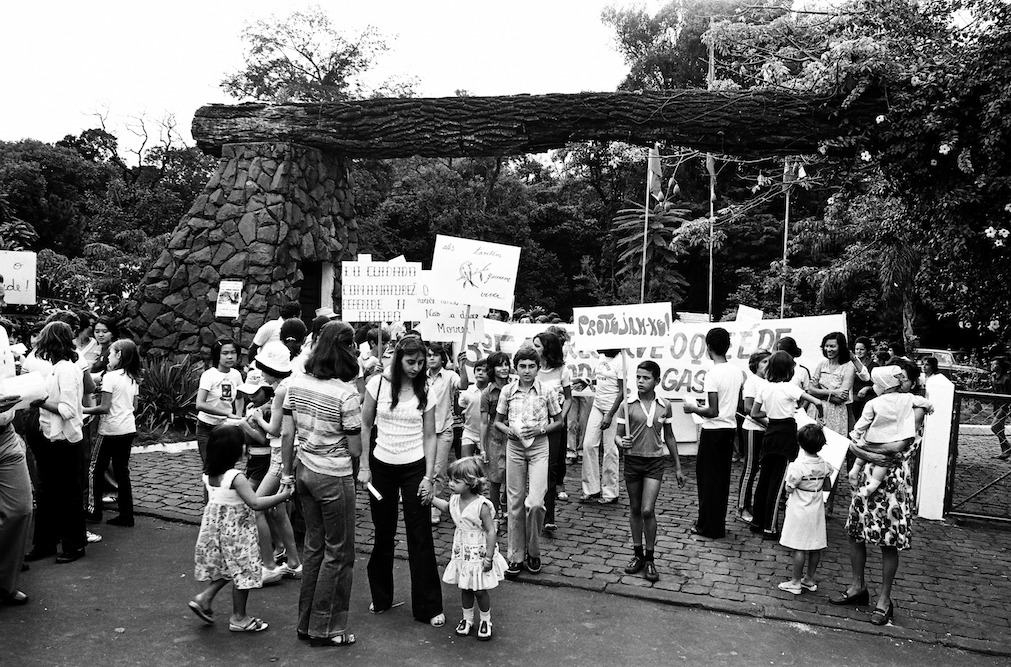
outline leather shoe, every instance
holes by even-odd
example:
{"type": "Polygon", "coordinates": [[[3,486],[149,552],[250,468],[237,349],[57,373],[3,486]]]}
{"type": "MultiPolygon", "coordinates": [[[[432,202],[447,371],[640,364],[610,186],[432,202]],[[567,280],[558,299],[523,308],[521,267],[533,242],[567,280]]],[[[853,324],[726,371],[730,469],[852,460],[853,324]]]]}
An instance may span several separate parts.
{"type": "Polygon", "coordinates": [[[645,562],[645,568],[644,577],[647,581],[655,583],[655,582],[659,581],[660,577],[655,566],[655,562],[650,560],[645,562]]]}
{"type": "Polygon", "coordinates": [[[829,603],[838,606],[856,605],[856,606],[869,604],[869,594],[866,588],[852,595],[849,595],[845,592],[841,595],[837,597],[829,599],[829,603]]]}
{"type": "Polygon", "coordinates": [[[634,555],[627,566],[623,569],[625,573],[631,575],[639,573],[643,568],[645,564],[644,558],[638,555],[634,555]]]}
{"type": "Polygon", "coordinates": [[[0,603],[10,606],[19,606],[27,604],[29,601],[29,596],[20,590],[15,590],[12,592],[0,592],[0,603]]]}
{"type": "Polygon", "coordinates": [[[61,564],[71,563],[85,556],[85,551],[83,548],[72,551],[64,551],[59,554],[56,559],[56,563],[61,564]]]}
{"type": "Polygon", "coordinates": [[[890,601],[887,610],[884,610],[876,607],[871,614],[869,620],[872,624],[879,626],[887,625],[890,620],[892,619],[894,611],[894,605],[890,601]]]}

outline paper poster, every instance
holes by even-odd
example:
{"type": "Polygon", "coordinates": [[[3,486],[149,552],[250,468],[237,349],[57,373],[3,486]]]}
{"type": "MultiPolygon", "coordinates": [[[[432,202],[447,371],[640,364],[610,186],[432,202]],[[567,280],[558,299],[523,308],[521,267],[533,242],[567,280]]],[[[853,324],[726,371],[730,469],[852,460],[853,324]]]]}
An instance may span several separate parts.
{"type": "Polygon", "coordinates": [[[763,319],[764,314],[762,310],[739,304],[736,319],[737,322],[750,322],[759,321],[763,319]]]}
{"type": "Polygon", "coordinates": [[[467,306],[441,303],[425,308],[430,315],[420,320],[416,328],[421,334],[425,341],[438,342],[451,342],[460,343],[465,330],[469,341],[484,334],[484,325],[485,319],[472,310],[468,321],[467,316],[467,306]]]}
{"type": "MultiPolygon", "coordinates": [[[[431,270],[421,270],[413,296],[409,296],[403,312],[404,321],[423,322],[430,317],[438,317],[451,310],[450,306],[456,306],[461,304],[448,302],[441,298],[436,299],[437,289],[432,286],[433,279],[431,270]]],[[[471,309],[471,317],[484,318],[488,313],[490,308],[486,305],[472,304],[471,309]]]]}
{"type": "Polygon", "coordinates": [[[591,350],[623,348],[642,346],[665,345],[671,341],[672,312],[671,303],[651,303],[582,308],[575,308],[573,317],[575,328],[574,344],[578,349],[591,350]]]}
{"type": "Polygon", "coordinates": [[[3,286],[3,299],[8,304],[35,304],[37,300],[36,292],[37,284],[37,253],[24,251],[0,251],[0,282],[3,286]]]}
{"type": "Polygon", "coordinates": [[[432,267],[432,286],[443,300],[456,303],[476,305],[505,310],[511,309],[513,300],[520,253],[520,247],[441,235],[437,235],[432,267]]]}
{"type": "Polygon", "coordinates": [[[415,262],[399,262],[343,261],[341,269],[342,320],[350,322],[399,322],[409,318],[403,316],[410,300],[416,296],[422,264],[415,262]]]}
{"type": "Polygon", "coordinates": [[[242,281],[230,280],[222,280],[219,286],[215,314],[215,318],[237,318],[239,315],[243,285],[242,281]]]}

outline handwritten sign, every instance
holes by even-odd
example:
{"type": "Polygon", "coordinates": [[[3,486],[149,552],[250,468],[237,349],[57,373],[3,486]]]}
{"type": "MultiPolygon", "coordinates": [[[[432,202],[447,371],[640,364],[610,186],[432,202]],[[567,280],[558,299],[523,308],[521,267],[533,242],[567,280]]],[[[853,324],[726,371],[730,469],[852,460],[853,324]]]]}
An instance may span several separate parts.
{"type": "Polygon", "coordinates": [[[469,321],[466,317],[467,306],[452,304],[439,303],[425,308],[426,314],[419,322],[417,329],[426,341],[441,342],[459,342],[465,330],[470,340],[484,335],[484,318],[471,310],[469,321]]]}
{"type": "Polygon", "coordinates": [[[230,280],[222,280],[220,283],[217,297],[215,315],[216,318],[237,318],[239,315],[243,285],[242,281],[230,280]]]}
{"type": "Polygon", "coordinates": [[[511,311],[520,254],[519,247],[441,235],[437,235],[432,267],[433,286],[441,297],[447,301],[463,304],[479,305],[511,311]]]}
{"type": "Polygon", "coordinates": [[[672,312],[671,303],[650,303],[574,309],[575,336],[574,343],[580,349],[609,349],[639,346],[666,345],[671,342],[672,312]]]}
{"type": "Polygon", "coordinates": [[[421,263],[399,261],[395,262],[343,261],[342,265],[341,282],[342,304],[342,320],[354,322],[398,322],[405,320],[404,313],[410,300],[416,296],[421,268],[421,263]]]}
{"type": "Polygon", "coordinates": [[[37,260],[36,253],[24,251],[0,251],[0,281],[3,287],[3,300],[9,304],[35,304],[37,300],[36,292],[37,260]]]}
{"type": "MultiPolygon", "coordinates": [[[[419,273],[416,289],[413,296],[408,297],[403,313],[404,320],[420,322],[433,317],[440,317],[445,313],[451,311],[452,307],[461,306],[460,312],[464,312],[467,306],[446,301],[441,296],[437,299],[435,294],[439,294],[437,287],[433,287],[433,271],[422,269],[419,273]]],[[[471,305],[471,317],[482,318],[488,314],[489,307],[481,305],[471,305]]]]}

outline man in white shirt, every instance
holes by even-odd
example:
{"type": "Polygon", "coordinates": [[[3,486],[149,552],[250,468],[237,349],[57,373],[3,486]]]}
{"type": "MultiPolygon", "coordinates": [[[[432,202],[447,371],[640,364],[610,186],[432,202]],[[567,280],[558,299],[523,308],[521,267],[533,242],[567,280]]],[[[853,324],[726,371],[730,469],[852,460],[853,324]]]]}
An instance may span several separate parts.
{"type": "Polygon", "coordinates": [[[706,395],[705,408],[685,402],[684,411],[702,416],[706,421],[702,424],[696,466],[696,473],[699,503],[698,519],[692,531],[696,535],[716,539],[724,538],[734,443],[736,436],[736,413],[744,379],[744,372],[728,363],[726,355],[730,347],[730,336],[727,330],[718,327],[710,330],[706,335],[707,354],[715,366],[706,372],[703,389],[706,395]]]}
{"type": "Polygon", "coordinates": [[[280,340],[280,330],[281,326],[286,319],[299,317],[301,314],[301,305],[297,303],[287,303],[281,307],[279,318],[264,323],[257,331],[249,348],[247,359],[251,362],[255,358],[257,351],[269,342],[280,340]]]}

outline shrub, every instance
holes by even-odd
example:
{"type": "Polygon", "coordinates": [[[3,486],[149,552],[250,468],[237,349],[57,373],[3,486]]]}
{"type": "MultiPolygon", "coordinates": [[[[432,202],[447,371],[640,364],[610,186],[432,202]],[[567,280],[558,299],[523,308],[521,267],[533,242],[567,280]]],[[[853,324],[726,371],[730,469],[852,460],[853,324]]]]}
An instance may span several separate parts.
{"type": "Polygon", "coordinates": [[[191,429],[195,429],[196,401],[200,376],[202,369],[201,365],[186,361],[178,362],[168,358],[150,356],[143,361],[143,380],[140,387],[137,413],[138,421],[146,430],[166,432],[171,428],[180,429],[188,435],[191,429]]]}

